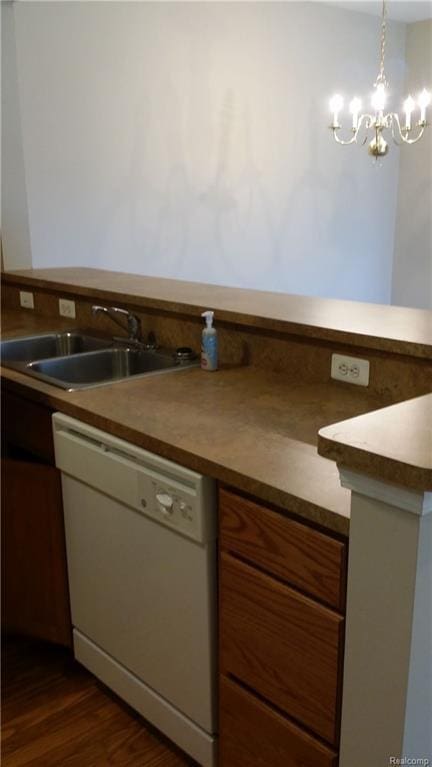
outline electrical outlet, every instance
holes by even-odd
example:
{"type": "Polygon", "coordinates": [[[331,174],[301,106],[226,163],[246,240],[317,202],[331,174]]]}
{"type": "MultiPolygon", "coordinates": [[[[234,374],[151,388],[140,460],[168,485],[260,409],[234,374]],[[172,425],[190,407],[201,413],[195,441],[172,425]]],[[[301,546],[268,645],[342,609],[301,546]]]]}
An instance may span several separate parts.
{"type": "Polygon", "coordinates": [[[369,382],[369,370],[370,364],[368,360],[336,354],[332,354],[331,377],[334,379],[344,381],[348,383],[364,386],[368,386],[369,382]]]}
{"type": "Polygon", "coordinates": [[[71,300],[63,299],[59,299],[59,314],[64,317],[75,319],[76,315],[75,306],[75,301],[71,300]]]}
{"type": "Polygon", "coordinates": [[[29,309],[34,309],[34,296],[33,292],[20,291],[19,293],[20,299],[20,306],[29,309]]]}

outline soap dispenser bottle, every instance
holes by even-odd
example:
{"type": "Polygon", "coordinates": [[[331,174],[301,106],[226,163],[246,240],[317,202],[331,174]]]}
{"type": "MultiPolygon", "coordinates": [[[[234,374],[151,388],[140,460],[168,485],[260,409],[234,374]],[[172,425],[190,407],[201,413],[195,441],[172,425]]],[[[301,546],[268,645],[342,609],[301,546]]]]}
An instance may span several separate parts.
{"type": "Polygon", "coordinates": [[[213,326],[214,312],[210,310],[203,312],[201,316],[206,319],[206,325],[202,332],[201,357],[201,368],[208,371],[215,371],[218,367],[218,344],[217,331],[213,326]]]}

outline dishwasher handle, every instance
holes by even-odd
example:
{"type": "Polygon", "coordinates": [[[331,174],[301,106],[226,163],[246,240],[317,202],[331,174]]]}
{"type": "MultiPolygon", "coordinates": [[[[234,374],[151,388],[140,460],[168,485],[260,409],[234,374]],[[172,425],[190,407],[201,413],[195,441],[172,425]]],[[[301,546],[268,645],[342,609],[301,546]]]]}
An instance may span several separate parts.
{"type": "Polygon", "coordinates": [[[102,452],[108,453],[164,476],[173,481],[195,490],[204,483],[209,483],[209,479],[194,471],[186,468],[160,456],[80,421],[60,413],[53,413],[54,442],[56,440],[56,434],[61,435],[66,440],[75,440],[85,447],[98,449],[102,452]]]}
{"type": "Polygon", "coordinates": [[[105,454],[109,453],[113,455],[124,459],[139,466],[140,463],[136,456],[128,452],[119,449],[107,443],[89,435],[72,428],[59,428],[55,431],[60,435],[67,439],[73,440],[75,443],[80,444],[85,448],[90,448],[95,449],[105,454]]]}

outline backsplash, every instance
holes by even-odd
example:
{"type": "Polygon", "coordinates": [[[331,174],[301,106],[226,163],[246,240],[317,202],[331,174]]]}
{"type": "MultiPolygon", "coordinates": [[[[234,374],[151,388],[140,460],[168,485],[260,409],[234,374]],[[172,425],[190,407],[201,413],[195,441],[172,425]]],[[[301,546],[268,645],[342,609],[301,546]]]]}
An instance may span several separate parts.
{"type": "MultiPolygon", "coordinates": [[[[225,366],[237,366],[248,365],[283,374],[286,378],[303,383],[330,382],[331,354],[336,353],[367,358],[370,362],[370,380],[368,391],[383,398],[383,405],[431,392],[432,386],[432,362],[421,358],[379,351],[362,346],[347,345],[308,338],[290,334],[251,328],[247,330],[241,326],[219,320],[216,313],[215,322],[219,332],[220,363],[225,366]]],[[[137,308],[125,298],[116,303],[140,316],[144,336],[150,331],[155,332],[159,345],[168,347],[189,346],[199,353],[201,340],[202,322],[198,317],[165,311],[137,308]]],[[[19,284],[2,284],[2,299],[4,309],[31,311],[36,315],[53,318],[53,329],[59,320],[58,303],[63,294],[53,290],[33,289],[34,299],[34,310],[21,310],[19,299],[19,284]]],[[[84,299],[68,292],[68,298],[74,298],[76,306],[76,318],[70,321],[70,326],[93,330],[110,336],[118,334],[116,327],[108,318],[101,316],[94,317],[91,312],[92,303],[110,304],[95,295],[95,299],[84,299]]],[[[331,382],[336,387],[345,387],[350,384],[331,382]]]]}

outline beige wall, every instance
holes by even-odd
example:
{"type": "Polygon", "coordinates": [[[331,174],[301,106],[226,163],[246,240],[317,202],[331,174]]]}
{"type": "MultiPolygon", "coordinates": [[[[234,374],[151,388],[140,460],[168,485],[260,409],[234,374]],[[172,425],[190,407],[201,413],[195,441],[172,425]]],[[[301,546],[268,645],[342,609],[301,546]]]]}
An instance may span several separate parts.
{"type": "Polygon", "coordinates": [[[13,2],[1,2],[1,62],[2,66],[1,77],[2,104],[1,117],[1,190],[1,216],[2,224],[1,231],[5,269],[31,268],[32,264],[23,151],[17,65],[14,9],[13,2]]]}
{"type": "MultiPolygon", "coordinates": [[[[314,2],[75,2],[15,2],[14,6],[24,165],[33,266],[83,265],[236,286],[388,303],[390,299],[399,150],[393,146],[381,169],[374,166],[364,147],[338,147],[329,132],[329,96],[340,90],[347,100],[356,93],[366,100],[376,76],[379,17],[314,2]]],[[[395,104],[401,101],[404,72],[405,24],[389,21],[387,68],[395,104]]],[[[9,265],[12,256],[4,244],[9,265]]]]}
{"type": "MultiPolygon", "coordinates": [[[[427,308],[432,308],[432,128],[429,127],[423,138],[417,145],[401,148],[400,157],[399,186],[396,225],[394,263],[392,285],[392,303],[399,305],[427,308]]],[[[407,69],[405,92],[414,95],[424,87],[432,91],[432,20],[410,24],[407,29],[406,55],[407,69]]],[[[429,120],[432,121],[432,104],[429,108],[429,120]]]]}

